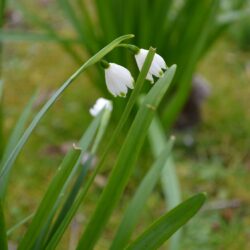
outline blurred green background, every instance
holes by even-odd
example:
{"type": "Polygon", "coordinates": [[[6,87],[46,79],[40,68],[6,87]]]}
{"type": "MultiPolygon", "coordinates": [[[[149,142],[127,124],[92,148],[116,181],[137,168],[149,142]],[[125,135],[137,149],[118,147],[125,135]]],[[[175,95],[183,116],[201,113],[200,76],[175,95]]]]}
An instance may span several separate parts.
{"type": "MultiPolygon", "coordinates": [[[[250,249],[250,110],[249,106],[250,94],[250,18],[245,16],[234,21],[215,40],[203,55],[199,55],[193,66],[193,71],[187,73],[187,81],[190,85],[190,90],[186,95],[180,108],[183,112],[177,112],[178,119],[172,119],[173,126],[164,123],[165,119],[164,110],[168,105],[168,96],[161,110],[162,120],[167,133],[174,134],[177,139],[174,149],[174,156],[177,172],[180,179],[183,198],[193,193],[205,190],[208,194],[208,200],[202,211],[185,227],[180,249],[250,249]],[[195,107],[189,104],[201,99],[195,107]],[[198,83],[198,88],[194,83],[194,75],[198,83]]],[[[54,39],[43,36],[46,32],[26,13],[31,13],[45,21],[63,36],[75,38],[75,32],[60,5],[60,1],[41,0],[32,2],[27,0],[20,3],[11,0],[5,9],[4,20],[4,30],[1,35],[3,46],[3,53],[1,77],[5,82],[3,104],[4,130],[4,140],[8,136],[24,106],[38,88],[39,93],[34,110],[35,112],[51,93],[80,65],[69,53],[65,53],[65,48],[54,39]],[[32,36],[27,34],[37,34],[32,36]]],[[[18,159],[12,175],[7,200],[9,211],[7,219],[8,225],[14,224],[35,209],[62,156],[73,142],[78,140],[82,130],[91,120],[88,110],[99,96],[104,94],[111,98],[99,85],[105,86],[103,75],[99,77],[98,84],[93,84],[92,75],[99,71],[95,69],[90,74],[81,76],[55,105],[36,130],[18,159]]],[[[189,49],[191,54],[201,34],[191,30],[187,35],[182,34],[189,25],[181,22],[179,33],[172,27],[172,35],[178,34],[177,45],[171,34],[166,39],[166,43],[158,52],[163,55],[167,63],[180,63],[179,80],[185,72],[185,67],[190,61],[189,49]],[[187,45],[184,40],[188,38],[191,44],[187,45]],[[181,58],[181,52],[187,56],[181,58]],[[184,46],[189,48],[180,50],[184,46]]],[[[117,145],[109,156],[109,165],[98,177],[84,212],[76,218],[64,242],[71,238],[81,230],[81,224],[93,209],[113,162],[121,141],[117,141],[117,145]]],[[[142,220],[145,225],[164,211],[164,202],[159,188],[151,197],[142,220]]],[[[105,249],[106,243],[113,235],[112,228],[118,224],[123,207],[121,203],[110,223],[110,231],[105,231],[105,236],[100,244],[100,249],[105,249]]],[[[141,35],[132,42],[146,48],[150,45],[157,46],[153,32],[157,27],[152,27],[147,34],[146,39],[140,41],[141,35]]],[[[83,62],[92,51],[88,47],[74,42],[71,46],[83,62]]],[[[133,191],[137,181],[144,174],[138,170],[126,191],[124,202],[133,191]]],[[[144,145],[144,156],[139,163],[147,169],[152,158],[148,145],[144,145]]],[[[211,1],[204,1],[204,6],[200,6],[199,12],[195,12],[198,24],[201,22],[200,18],[206,6],[210,7],[211,1]]],[[[88,6],[90,15],[96,16],[92,1],[83,1],[88,6]]],[[[23,226],[10,237],[13,243],[19,238],[19,233],[26,228],[23,226]]],[[[187,21],[192,15],[192,7],[195,1],[188,1],[190,5],[187,11],[187,21]]],[[[112,34],[105,40],[101,40],[98,48],[113,39],[112,34]]],[[[140,9],[147,3],[150,10],[150,1],[138,1],[140,9]]],[[[117,109],[122,108],[126,100],[118,100],[117,109]]],[[[127,57],[118,53],[112,60],[127,57]]],[[[115,122],[110,127],[107,137],[112,133],[115,122]]],[[[238,7],[244,10],[250,6],[245,3],[244,7],[238,7]]],[[[209,27],[211,31],[215,24],[211,23],[209,27]]],[[[138,34],[135,29],[128,32],[138,34]]],[[[203,22],[209,22],[206,17],[203,22]]],[[[144,24],[146,31],[148,24],[144,24]]]]}

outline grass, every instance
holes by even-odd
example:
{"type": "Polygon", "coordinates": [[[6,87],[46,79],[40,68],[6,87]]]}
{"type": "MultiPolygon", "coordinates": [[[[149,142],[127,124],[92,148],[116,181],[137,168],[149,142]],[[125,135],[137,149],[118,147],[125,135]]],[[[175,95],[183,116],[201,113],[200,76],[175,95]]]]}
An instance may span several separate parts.
{"type": "MultiPolygon", "coordinates": [[[[201,245],[203,249],[246,249],[250,247],[248,241],[250,220],[247,219],[250,201],[249,197],[250,157],[249,153],[250,149],[249,139],[250,135],[250,113],[248,100],[250,92],[249,79],[244,66],[249,55],[243,54],[224,37],[214,48],[200,65],[198,71],[204,75],[212,84],[212,94],[203,107],[204,120],[194,133],[196,144],[195,148],[186,148],[181,145],[176,147],[175,157],[185,197],[194,191],[207,190],[210,201],[239,199],[243,205],[235,209],[218,210],[218,209],[201,212],[197,218],[185,227],[185,238],[183,244],[183,249],[199,249],[201,245]],[[198,228],[200,237],[195,236],[198,228]]],[[[10,209],[7,218],[8,225],[12,225],[33,211],[53,174],[60,160],[59,147],[66,142],[72,142],[78,138],[81,130],[90,119],[87,108],[92,105],[98,94],[85,77],[80,77],[71,89],[70,94],[66,92],[64,98],[57,103],[55,108],[49,112],[30,140],[16,163],[17,165],[13,172],[7,203],[10,209]],[[71,114],[72,120],[67,119],[67,114],[71,114]]],[[[75,69],[74,63],[59,48],[52,44],[38,44],[31,46],[25,43],[19,43],[19,47],[11,43],[6,46],[5,53],[9,60],[4,64],[4,74],[7,86],[5,96],[6,135],[25,104],[36,88],[52,90],[75,69]]],[[[159,192],[155,192],[147,204],[147,211],[143,216],[141,226],[145,226],[164,211],[164,205],[159,192]]],[[[93,196],[88,196],[89,203],[84,215],[80,214],[76,217],[74,230],[81,230],[81,224],[84,219],[94,208],[94,202],[100,193],[101,183],[95,185],[92,191],[93,196]]],[[[109,223],[110,228],[119,225],[120,215],[120,209],[124,209],[122,202],[109,223]]],[[[107,240],[111,238],[114,232],[108,229],[99,244],[99,250],[108,245],[107,240]]],[[[129,195],[133,192],[133,181],[126,191],[126,195],[123,200],[124,204],[129,195]]],[[[26,228],[23,226],[10,237],[14,241],[18,239],[18,234],[26,228]]],[[[142,173],[135,172],[134,180],[141,178],[142,173]]],[[[101,175],[104,180],[109,167],[101,175]]],[[[70,233],[66,236],[72,240],[70,233]]],[[[64,238],[65,242],[69,239],[64,238]]]]}

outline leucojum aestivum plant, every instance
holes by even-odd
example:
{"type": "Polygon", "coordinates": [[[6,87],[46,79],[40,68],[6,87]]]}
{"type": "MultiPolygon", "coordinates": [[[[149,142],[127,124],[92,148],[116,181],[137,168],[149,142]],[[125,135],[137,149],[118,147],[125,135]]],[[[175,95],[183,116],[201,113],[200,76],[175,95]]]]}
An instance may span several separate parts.
{"type": "MultiPolygon", "coordinates": [[[[114,210],[121,198],[135,168],[142,147],[150,126],[154,118],[159,104],[170,85],[176,70],[176,65],[167,67],[163,58],[155,53],[155,49],[140,49],[133,45],[122,43],[134,35],[125,35],[114,40],[94,55],[86,62],[71,76],[54,93],[35,116],[28,127],[23,132],[17,131],[28,117],[23,113],[5,148],[0,167],[0,196],[1,200],[0,215],[0,244],[2,250],[8,249],[8,238],[14,230],[23,224],[27,223],[27,229],[17,243],[17,249],[21,250],[36,249],[56,249],[72,220],[78,211],[80,205],[86,206],[85,199],[96,176],[107,161],[107,157],[118,136],[122,131],[124,125],[131,113],[132,109],[137,103],[142,87],[147,79],[152,83],[150,90],[143,97],[138,110],[127,132],[105,186],[97,202],[96,207],[88,221],[82,225],[83,230],[75,249],[94,249],[104,230],[114,210]],[[129,89],[132,89],[129,99],[112,136],[102,152],[98,151],[99,147],[109,123],[113,107],[112,102],[104,98],[99,98],[90,110],[93,119],[77,143],[75,143],[65,156],[34,213],[12,227],[6,226],[5,215],[5,199],[9,176],[17,157],[34,130],[47,112],[68,87],[73,83],[76,78],[88,68],[98,63],[104,67],[106,85],[112,95],[125,98],[129,89]],[[118,47],[122,49],[128,49],[133,51],[140,72],[135,81],[129,70],[120,65],[105,60],[105,56],[118,47]],[[97,162],[93,161],[95,155],[99,156],[97,162]]],[[[160,145],[155,155],[155,160],[135,191],[126,208],[114,237],[110,242],[109,249],[157,249],[191,218],[198,212],[205,200],[205,195],[201,192],[181,203],[170,211],[160,217],[141,233],[131,240],[132,234],[135,230],[147,200],[161,175],[164,167],[169,160],[173,143],[172,137],[166,142],[159,141],[160,145]]],[[[24,112],[26,114],[30,108],[33,98],[24,112]]]]}
{"type": "MultiPolygon", "coordinates": [[[[168,58],[168,62],[178,64],[178,70],[169,90],[158,109],[159,117],[166,130],[170,131],[189,96],[192,86],[192,79],[199,63],[216,41],[231,24],[249,15],[250,10],[246,0],[207,0],[203,1],[193,0],[105,0],[78,0],[74,1],[64,0],[47,1],[42,9],[40,1],[22,1],[8,0],[8,7],[12,10],[22,13],[25,24],[15,28],[5,27],[0,34],[0,40],[9,41],[18,41],[22,40],[34,43],[38,41],[49,42],[56,42],[76,63],[82,64],[82,55],[86,55],[86,52],[91,55],[103,47],[109,41],[123,34],[130,33],[136,34],[135,43],[144,48],[153,45],[163,57],[168,58]],[[65,26],[69,27],[69,32],[65,32],[65,26]],[[48,18],[53,11],[52,18],[48,18]]],[[[123,51],[116,51],[107,57],[118,62],[134,71],[135,66],[123,51]]],[[[108,98],[107,90],[100,79],[103,71],[100,70],[91,76],[92,82],[103,96],[108,98]]],[[[124,108],[123,102],[115,100],[120,104],[113,112],[115,117],[121,113],[124,108]]]]}

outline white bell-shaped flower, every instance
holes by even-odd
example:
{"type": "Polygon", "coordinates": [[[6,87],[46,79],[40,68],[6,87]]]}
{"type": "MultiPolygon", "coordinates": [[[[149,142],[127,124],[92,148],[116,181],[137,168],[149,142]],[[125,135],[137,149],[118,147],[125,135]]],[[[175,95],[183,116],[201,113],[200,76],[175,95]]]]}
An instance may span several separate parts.
{"type": "Polygon", "coordinates": [[[110,63],[109,62],[108,67],[105,68],[105,78],[107,87],[110,93],[116,97],[117,96],[126,97],[127,92],[128,88],[133,89],[134,80],[129,70],[122,66],[114,63],[110,63]]]}
{"type": "Polygon", "coordinates": [[[98,98],[96,102],[93,107],[89,109],[90,114],[95,117],[96,116],[104,109],[106,109],[110,111],[112,111],[112,103],[111,101],[104,98],[98,98]]]}
{"type": "MultiPolygon", "coordinates": [[[[163,70],[167,70],[167,66],[164,60],[159,54],[155,54],[152,62],[148,73],[146,79],[150,81],[152,82],[150,83],[154,83],[153,75],[157,77],[161,77],[163,74],[163,70]]],[[[136,62],[139,69],[140,70],[141,70],[146,58],[149,51],[144,49],[139,49],[139,50],[135,55],[136,62]]]]}

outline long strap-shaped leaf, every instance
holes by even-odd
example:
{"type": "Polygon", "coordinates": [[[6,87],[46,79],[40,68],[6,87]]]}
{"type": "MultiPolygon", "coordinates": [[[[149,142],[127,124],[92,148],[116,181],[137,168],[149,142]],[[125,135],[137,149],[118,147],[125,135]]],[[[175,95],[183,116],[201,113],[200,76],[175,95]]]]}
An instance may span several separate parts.
{"type": "Polygon", "coordinates": [[[114,239],[111,246],[110,250],[123,249],[127,245],[129,240],[138,221],[140,216],[142,213],[147,199],[151,193],[157,182],[161,174],[162,170],[166,163],[169,157],[173,142],[173,140],[171,139],[162,151],[160,155],[155,162],[146,175],[143,179],[128,207],[124,215],[114,239]]]}
{"type": "Polygon", "coordinates": [[[81,140],[81,147],[81,151],[71,150],[66,156],[63,161],[49,187],[40,204],[29,228],[21,242],[18,249],[30,249],[39,235],[41,237],[43,229],[48,226],[48,221],[50,221],[57,209],[65,188],[65,183],[69,183],[69,178],[74,178],[71,174],[74,168],[78,166],[82,159],[79,159],[79,157],[83,158],[81,152],[85,152],[88,148],[92,142],[95,135],[101,119],[102,113],[94,119],[88,128],[85,132],[81,140]]]}
{"type": "MultiPolygon", "coordinates": [[[[2,178],[4,178],[6,174],[8,174],[10,171],[16,158],[31,134],[42,118],[55,102],[61,95],[80,74],[81,73],[87,69],[87,68],[96,63],[112,50],[120,43],[123,41],[133,37],[133,35],[125,35],[116,39],[109,44],[97,53],[92,57],[77,70],[69,79],[65,81],[61,87],[56,91],[37,114],[29,126],[25,131],[21,138],[4,164],[0,174],[0,189],[4,188],[5,190],[5,186],[1,183],[3,183],[2,178]]],[[[1,200],[4,197],[0,197],[1,200]]]]}
{"type": "Polygon", "coordinates": [[[160,218],[155,222],[140,236],[125,249],[130,250],[153,250],[157,249],[168,239],[182,226],[190,220],[199,210],[205,201],[206,197],[205,194],[201,193],[190,198],[182,203],[165,215],[160,218]]]}
{"type": "MultiPolygon", "coordinates": [[[[69,222],[68,218],[69,213],[71,216],[71,212],[73,209],[75,213],[78,207],[77,205],[75,210],[75,204],[76,204],[75,200],[79,192],[80,191],[86,175],[90,168],[92,161],[93,156],[95,155],[97,150],[106,130],[107,126],[109,122],[111,111],[106,109],[103,112],[101,121],[99,127],[98,131],[95,137],[95,140],[92,145],[88,158],[82,166],[80,166],[80,170],[75,182],[69,193],[64,205],[61,210],[53,224],[46,240],[42,249],[45,249],[46,247],[50,247],[52,242],[54,245],[55,239],[57,243],[63,235],[65,227],[64,221],[67,220],[69,222]]],[[[81,140],[79,144],[81,148],[85,140],[81,140]]],[[[72,217],[69,218],[72,219],[72,217]]]]}
{"type": "Polygon", "coordinates": [[[174,64],[165,73],[155,84],[147,95],[135,118],[119,154],[118,159],[112,171],[107,184],[98,203],[95,211],[90,220],[77,248],[78,250],[83,249],[87,250],[92,249],[100,236],[112,212],[120,198],[132,172],[147,132],[147,130],[153,118],[155,111],[168,88],[173,78],[176,68],[174,64]]]}
{"type": "MultiPolygon", "coordinates": [[[[170,156],[163,169],[161,176],[161,182],[162,190],[164,194],[166,203],[167,210],[171,209],[178,205],[181,201],[181,193],[180,186],[177,174],[175,168],[174,161],[172,156],[170,156]]],[[[149,139],[154,157],[157,158],[160,154],[165,146],[166,142],[164,129],[159,120],[156,116],[150,125],[149,132],[149,139]]],[[[170,239],[169,250],[179,249],[179,246],[181,234],[181,230],[180,230],[170,239]]]]}

